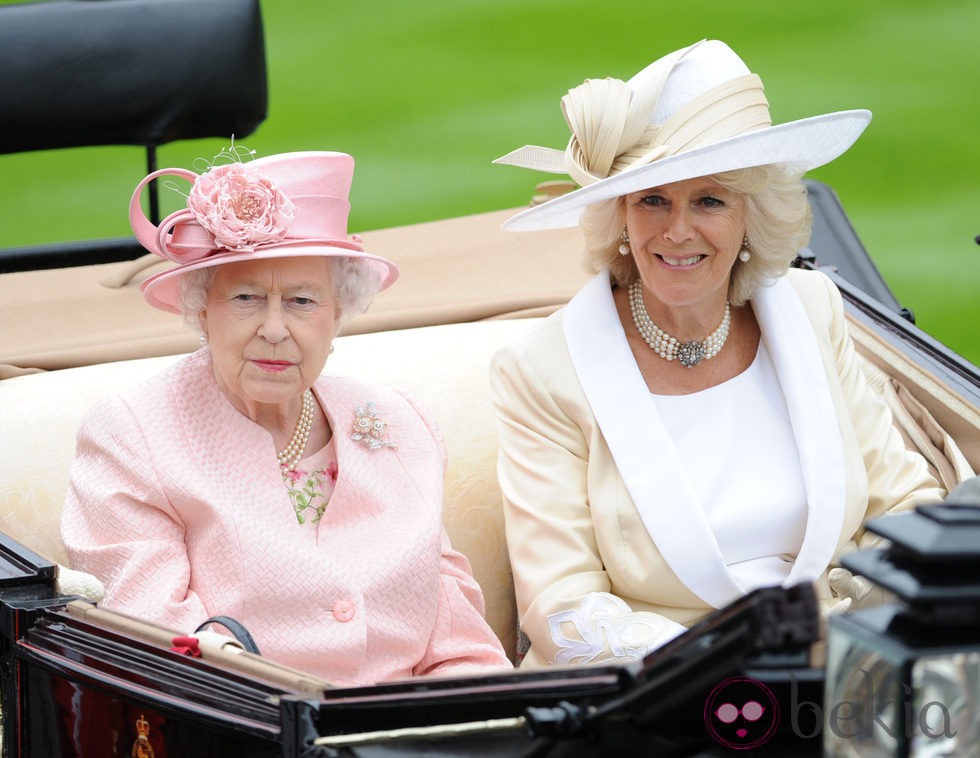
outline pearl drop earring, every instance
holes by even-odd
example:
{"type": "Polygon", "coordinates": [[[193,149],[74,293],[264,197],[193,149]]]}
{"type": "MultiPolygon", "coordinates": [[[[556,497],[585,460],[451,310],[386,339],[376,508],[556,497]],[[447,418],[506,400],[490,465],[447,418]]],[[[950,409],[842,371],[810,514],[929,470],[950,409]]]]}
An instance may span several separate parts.
{"type": "Polygon", "coordinates": [[[751,254],[750,247],[748,242],[747,237],[744,237],[740,252],[738,256],[740,260],[744,263],[748,262],[751,258],[751,254]]]}
{"type": "Polygon", "coordinates": [[[631,251],[630,244],[629,246],[630,241],[627,229],[624,227],[621,237],[622,241],[618,248],[619,254],[623,256],[629,255],[631,251]]]}
{"type": "Polygon", "coordinates": [[[208,343],[208,337],[205,333],[201,333],[199,337],[199,342],[201,346],[207,345],[208,343]]]}

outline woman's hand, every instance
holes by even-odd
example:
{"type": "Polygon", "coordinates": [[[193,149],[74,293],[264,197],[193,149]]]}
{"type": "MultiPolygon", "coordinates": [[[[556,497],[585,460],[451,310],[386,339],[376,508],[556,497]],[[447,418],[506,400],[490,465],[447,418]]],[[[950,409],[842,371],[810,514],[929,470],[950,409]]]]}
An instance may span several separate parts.
{"type": "Polygon", "coordinates": [[[863,608],[879,606],[888,601],[888,595],[880,587],[863,577],[855,575],[847,569],[841,567],[831,568],[828,574],[828,582],[832,591],[838,602],[830,608],[830,613],[851,611],[863,608]]]}

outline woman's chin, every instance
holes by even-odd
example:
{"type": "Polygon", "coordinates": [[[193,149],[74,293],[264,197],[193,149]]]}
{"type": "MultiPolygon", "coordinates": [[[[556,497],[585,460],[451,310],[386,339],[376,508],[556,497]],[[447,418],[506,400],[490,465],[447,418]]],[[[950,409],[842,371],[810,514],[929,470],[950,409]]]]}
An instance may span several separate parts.
{"type": "Polygon", "coordinates": [[[236,395],[239,402],[246,405],[256,404],[263,405],[278,405],[286,403],[300,397],[304,389],[295,379],[287,381],[283,378],[270,377],[265,380],[255,380],[243,382],[238,388],[230,390],[232,394],[236,395]]]}

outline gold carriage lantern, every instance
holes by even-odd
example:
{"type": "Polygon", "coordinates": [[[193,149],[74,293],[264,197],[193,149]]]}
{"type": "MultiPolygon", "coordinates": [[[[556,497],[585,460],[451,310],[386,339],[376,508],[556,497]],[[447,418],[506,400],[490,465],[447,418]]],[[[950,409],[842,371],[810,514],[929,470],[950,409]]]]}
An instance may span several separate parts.
{"type": "Polygon", "coordinates": [[[885,547],[852,553],[841,561],[845,568],[870,580],[896,596],[896,602],[831,618],[829,626],[824,710],[823,751],[825,756],[916,757],[980,755],[980,497],[957,498],[958,487],[943,504],[919,507],[909,512],[877,518],[865,526],[886,539],[885,547]]]}

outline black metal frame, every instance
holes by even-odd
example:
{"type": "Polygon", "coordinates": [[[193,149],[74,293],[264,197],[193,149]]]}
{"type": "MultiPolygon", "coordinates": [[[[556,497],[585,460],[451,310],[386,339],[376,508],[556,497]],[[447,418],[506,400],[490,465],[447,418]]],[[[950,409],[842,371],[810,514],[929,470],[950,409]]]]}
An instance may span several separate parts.
{"type": "MultiPolygon", "coordinates": [[[[267,116],[268,98],[263,29],[259,0],[52,0],[0,5],[0,74],[4,81],[4,94],[0,101],[0,153],[110,145],[133,145],[145,148],[147,174],[157,169],[156,148],[174,141],[208,137],[241,138],[252,134],[267,116]]],[[[122,238],[35,246],[0,250],[0,273],[136,259],[145,252],[133,238],[122,238]]],[[[160,218],[158,191],[154,182],[149,185],[149,217],[156,223],[160,218]]]]}

